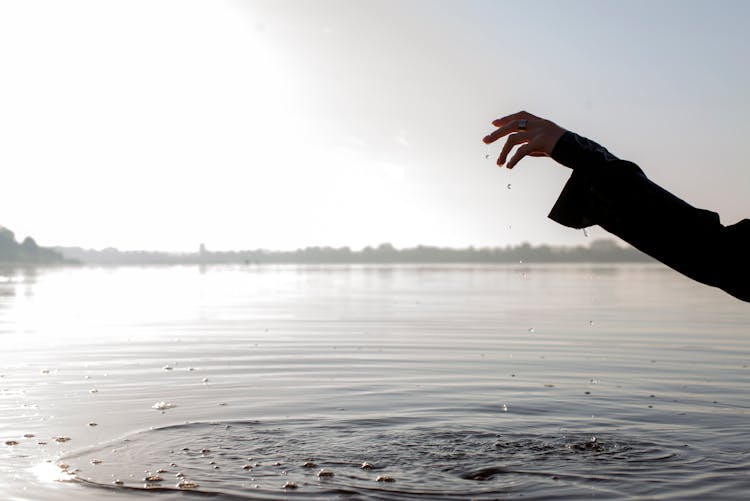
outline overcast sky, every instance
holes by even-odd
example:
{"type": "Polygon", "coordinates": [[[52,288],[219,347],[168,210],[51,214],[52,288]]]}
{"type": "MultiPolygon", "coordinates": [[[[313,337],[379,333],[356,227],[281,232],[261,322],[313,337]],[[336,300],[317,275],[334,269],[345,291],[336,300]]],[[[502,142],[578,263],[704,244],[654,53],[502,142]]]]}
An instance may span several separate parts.
{"type": "Polygon", "coordinates": [[[570,171],[547,159],[525,159],[511,175],[493,165],[481,140],[493,119],[524,108],[598,141],[618,156],[637,162],[650,177],[694,205],[718,211],[726,224],[750,216],[750,163],[745,154],[750,136],[750,2],[708,1],[320,1],[105,1],[0,1],[0,222],[21,237],[32,235],[40,244],[131,249],[196,250],[202,241],[209,249],[292,248],[315,245],[363,247],[389,241],[396,245],[500,246],[519,243],[586,244],[583,232],[560,227],[546,217],[570,171]]]}

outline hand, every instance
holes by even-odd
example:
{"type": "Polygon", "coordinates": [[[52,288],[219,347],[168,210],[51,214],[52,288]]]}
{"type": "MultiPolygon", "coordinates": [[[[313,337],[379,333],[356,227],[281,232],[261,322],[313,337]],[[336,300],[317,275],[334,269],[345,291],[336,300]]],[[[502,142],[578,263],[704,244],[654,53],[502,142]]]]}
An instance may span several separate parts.
{"type": "Polygon", "coordinates": [[[495,120],[491,123],[498,129],[483,138],[484,144],[490,144],[500,138],[510,134],[507,139],[497,160],[499,166],[505,164],[507,157],[513,147],[521,145],[507,164],[507,168],[511,169],[525,156],[549,156],[560,137],[564,134],[565,130],[548,120],[542,119],[527,112],[523,111],[495,120]]]}

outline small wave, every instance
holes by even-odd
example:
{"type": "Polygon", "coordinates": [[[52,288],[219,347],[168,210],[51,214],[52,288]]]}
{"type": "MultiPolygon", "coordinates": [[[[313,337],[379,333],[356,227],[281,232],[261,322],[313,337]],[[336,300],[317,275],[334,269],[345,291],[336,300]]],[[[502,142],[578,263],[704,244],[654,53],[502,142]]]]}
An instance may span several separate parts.
{"type": "Polygon", "coordinates": [[[80,451],[63,458],[79,482],[89,486],[158,491],[189,490],[197,493],[218,494],[239,499],[273,499],[298,496],[310,499],[337,497],[356,499],[484,499],[513,496],[523,493],[526,498],[563,497],[575,498],[597,489],[603,496],[617,498],[629,478],[643,480],[644,470],[658,476],[682,459],[679,447],[636,440],[613,433],[602,435],[552,433],[539,435],[503,433],[484,428],[449,429],[418,420],[381,418],[376,420],[342,421],[289,420],[283,421],[243,421],[181,424],[142,431],[100,446],[80,451]]]}

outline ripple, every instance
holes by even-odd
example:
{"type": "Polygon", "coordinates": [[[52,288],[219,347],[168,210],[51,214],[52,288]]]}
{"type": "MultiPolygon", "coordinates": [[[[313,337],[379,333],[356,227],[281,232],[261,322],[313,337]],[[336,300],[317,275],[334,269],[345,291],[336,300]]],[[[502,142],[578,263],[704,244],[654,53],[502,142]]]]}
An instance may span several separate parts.
{"type": "Polygon", "coordinates": [[[686,463],[681,447],[662,443],[646,442],[612,433],[593,436],[585,433],[516,434],[481,428],[444,428],[434,423],[402,419],[331,421],[297,420],[273,421],[241,421],[181,424],[142,431],[103,445],[76,452],[64,458],[80,483],[91,486],[147,490],[185,490],[230,496],[240,499],[272,499],[292,495],[313,498],[343,495],[352,499],[485,499],[522,494],[528,498],[576,498],[596,491],[602,497],[615,498],[646,491],[643,486],[668,474],[675,463],[686,463]]]}

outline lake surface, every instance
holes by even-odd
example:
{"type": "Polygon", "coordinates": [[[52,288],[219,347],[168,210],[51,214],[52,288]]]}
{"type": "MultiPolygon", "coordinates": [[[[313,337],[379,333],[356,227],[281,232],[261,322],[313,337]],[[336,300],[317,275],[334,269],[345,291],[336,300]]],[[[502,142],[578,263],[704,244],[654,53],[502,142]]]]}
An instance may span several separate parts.
{"type": "Polygon", "coordinates": [[[656,265],[427,265],[423,266],[290,266],[69,268],[1,271],[0,285],[0,491],[7,500],[193,499],[198,492],[219,494],[213,499],[747,499],[750,483],[750,305],[656,265]]]}

